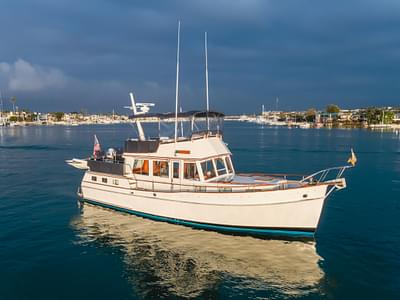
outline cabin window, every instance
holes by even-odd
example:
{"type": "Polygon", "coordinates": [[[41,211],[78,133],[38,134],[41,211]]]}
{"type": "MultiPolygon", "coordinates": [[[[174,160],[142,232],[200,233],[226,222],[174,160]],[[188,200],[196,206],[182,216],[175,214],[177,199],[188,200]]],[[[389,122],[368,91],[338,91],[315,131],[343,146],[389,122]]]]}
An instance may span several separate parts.
{"type": "Polygon", "coordinates": [[[201,163],[201,167],[203,172],[204,178],[206,180],[212,178],[213,178],[217,175],[216,174],[212,160],[208,160],[201,163]]]}
{"type": "Polygon", "coordinates": [[[157,160],[153,161],[153,176],[168,177],[169,177],[169,169],[168,162],[166,161],[155,161],[157,160]]]}
{"type": "Polygon", "coordinates": [[[225,159],[228,170],[229,173],[233,173],[233,169],[232,164],[230,159],[231,158],[227,156],[226,158],[225,156],[225,159]]]}
{"type": "Polygon", "coordinates": [[[222,158],[218,158],[214,160],[216,161],[215,162],[217,170],[218,175],[223,175],[227,173],[226,167],[225,166],[224,159],[222,158]]]}
{"type": "Polygon", "coordinates": [[[102,182],[105,183],[107,183],[107,178],[102,178],[102,182]]]}
{"type": "Polygon", "coordinates": [[[199,180],[199,177],[197,169],[195,163],[186,163],[185,161],[184,166],[184,178],[186,179],[190,179],[199,180]]]}
{"type": "Polygon", "coordinates": [[[119,183],[118,179],[113,179],[113,184],[115,185],[119,185],[119,183]]]}
{"type": "Polygon", "coordinates": [[[179,164],[180,166],[179,162],[173,162],[173,178],[180,178],[180,171],[179,164]]]}
{"type": "Polygon", "coordinates": [[[132,173],[135,174],[149,175],[149,161],[147,160],[139,159],[135,159],[134,163],[133,164],[132,173]]]}
{"type": "Polygon", "coordinates": [[[91,179],[93,181],[97,181],[97,177],[96,176],[92,176],[91,179]]]}

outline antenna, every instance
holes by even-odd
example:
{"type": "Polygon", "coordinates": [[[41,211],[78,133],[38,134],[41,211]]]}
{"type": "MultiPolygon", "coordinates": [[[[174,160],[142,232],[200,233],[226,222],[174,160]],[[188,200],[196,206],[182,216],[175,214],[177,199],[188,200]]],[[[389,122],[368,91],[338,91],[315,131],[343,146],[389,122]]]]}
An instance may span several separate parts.
{"type": "MultiPolygon", "coordinates": [[[[143,128],[139,120],[136,120],[136,124],[138,129],[139,136],[139,140],[141,140],[141,141],[145,140],[145,136],[143,128]]],[[[126,107],[131,109],[134,115],[138,115],[137,108],[135,101],[134,96],[132,92],[130,92],[131,104],[133,105],[130,107],[126,107]]]]}
{"type": "MultiPolygon", "coordinates": [[[[135,102],[134,96],[132,92],[130,92],[129,95],[130,95],[131,103],[131,107],[130,107],[132,110],[135,116],[137,113],[137,108],[135,102]]],[[[127,108],[129,108],[128,106],[127,108]]]]}
{"type": "Polygon", "coordinates": [[[208,77],[208,60],[207,41],[207,32],[205,32],[205,68],[206,86],[206,107],[207,115],[206,113],[207,123],[207,131],[209,131],[209,120],[208,116],[209,108],[209,96],[208,77]]]}
{"type": "Polygon", "coordinates": [[[177,140],[178,120],[178,108],[179,88],[179,64],[180,44],[180,19],[178,22],[178,27],[177,46],[177,56],[176,75],[176,94],[175,113],[175,134],[174,139],[176,143],[177,140]]]}

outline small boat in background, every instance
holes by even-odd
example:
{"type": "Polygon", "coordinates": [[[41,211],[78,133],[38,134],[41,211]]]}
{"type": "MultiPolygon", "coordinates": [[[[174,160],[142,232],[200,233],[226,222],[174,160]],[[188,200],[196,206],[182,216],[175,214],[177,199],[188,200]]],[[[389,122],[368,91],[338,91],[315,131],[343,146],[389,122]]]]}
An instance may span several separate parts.
{"type": "Polygon", "coordinates": [[[303,129],[307,129],[311,128],[311,127],[310,123],[299,123],[299,128],[303,129]]]}
{"type": "Polygon", "coordinates": [[[80,159],[74,158],[70,160],[66,160],[66,163],[69,164],[69,165],[79,169],[83,169],[85,170],[89,169],[88,164],[88,160],[86,159],[80,159]]]}

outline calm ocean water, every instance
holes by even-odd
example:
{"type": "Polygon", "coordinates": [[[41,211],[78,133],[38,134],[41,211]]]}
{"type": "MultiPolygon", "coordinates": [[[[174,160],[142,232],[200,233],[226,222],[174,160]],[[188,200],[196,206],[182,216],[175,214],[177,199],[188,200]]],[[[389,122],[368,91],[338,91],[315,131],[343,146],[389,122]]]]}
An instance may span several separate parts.
{"type": "Polygon", "coordinates": [[[152,221],[87,205],[79,208],[75,194],[83,173],[63,163],[65,159],[89,156],[92,146],[93,134],[97,134],[103,147],[120,146],[126,137],[136,135],[129,125],[62,127],[38,127],[0,128],[0,299],[150,299],[167,298],[238,299],[251,298],[276,299],[400,299],[400,138],[393,133],[358,130],[314,130],[262,128],[258,125],[233,122],[225,124],[225,140],[234,154],[235,169],[242,171],[309,173],[320,169],[345,163],[351,146],[356,151],[359,161],[357,167],[346,173],[348,188],[334,194],[328,201],[314,242],[271,240],[226,235],[152,221]]]}

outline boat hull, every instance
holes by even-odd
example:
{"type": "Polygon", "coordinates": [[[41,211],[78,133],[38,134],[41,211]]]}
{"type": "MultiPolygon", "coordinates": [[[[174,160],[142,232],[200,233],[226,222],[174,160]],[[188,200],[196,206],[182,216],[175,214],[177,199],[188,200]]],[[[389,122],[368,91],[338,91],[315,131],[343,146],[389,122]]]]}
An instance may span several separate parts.
{"type": "Polygon", "coordinates": [[[300,237],[312,237],[317,227],[323,207],[328,185],[321,185],[283,190],[233,193],[187,192],[156,192],[131,189],[123,186],[114,187],[82,181],[81,194],[82,200],[90,203],[156,220],[185,225],[203,229],[242,234],[291,236],[300,237]]]}
{"type": "Polygon", "coordinates": [[[307,228],[263,228],[227,226],[223,225],[211,224],[188,221],[153,215],[124,208],[119,207],[104,203],[83,198],[82,197],[81,201],[86,202],[90,204],[95,205],[114,210],[123,212],[157,221],[165,222],[192,227],[198,229],[211,230],[225,233],[245,235],[268,236],[280,236],[299,237],[312,238],[316,230],[307,228]]]}

